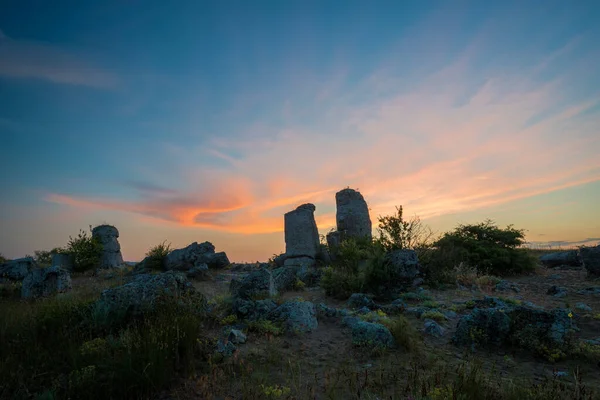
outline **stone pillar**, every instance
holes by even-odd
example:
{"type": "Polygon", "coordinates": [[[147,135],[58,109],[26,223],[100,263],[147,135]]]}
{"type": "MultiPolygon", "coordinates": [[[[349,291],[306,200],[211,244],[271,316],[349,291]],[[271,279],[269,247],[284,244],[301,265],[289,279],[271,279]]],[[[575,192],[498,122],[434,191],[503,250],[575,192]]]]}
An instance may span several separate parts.
{"type": "Polygon", "coordinates": [[[372,225],[367,204],[363,197],[359,192],[352,189],[344,189],[336,193],[336,220],[338,233],[340,232],[342,240],[349,237],[360,238],[372,238],[372,225]]]}
{"type": "Polygon", "coordinates": [[[320,249],[319,236],[317,227],[314,216],[315,206],[312,204],[304,204],[287,213],[284,216],[285,241],[286,245],[286,260],[292,258],[308,257],[314,260],[320,249]]]}
{"type": "Polygon", "coordinates": [[[92,237],[97,238],[103,247],[100,264],[100,268],[113,268],[122,266],[124,262],[122,257],[118,240],[119,234],[118,230],[114,226],[106,225],[100,225],[92,229],[92,237]]]}

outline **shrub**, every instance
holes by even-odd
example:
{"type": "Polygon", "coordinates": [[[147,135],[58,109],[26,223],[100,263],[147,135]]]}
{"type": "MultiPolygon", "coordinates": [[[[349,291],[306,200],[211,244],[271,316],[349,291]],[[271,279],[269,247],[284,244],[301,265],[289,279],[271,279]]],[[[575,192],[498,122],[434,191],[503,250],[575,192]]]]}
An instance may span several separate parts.
{"type": "Polygon", "coordinates": [[[146,253],[145,266],[150,269],[156,270],[160,270],[164,269],[164,261],[167,255],[172,249],[171,244],[167,244],[165,239],[165,241],[153,247],[146,253]]]}
{"type": "Polygon", "coordinates": [[[423,313],[420,318],[423,319],[431,319],[440,322],[445,320],[446,319],[444,315],[441,312],[433,310],[430,310],[423,313]]]}
{"type": "Polygon", "coordinates": [[[102,251],[102,246],[100,242],[90,234],[80,229],[78,236],[74,238],[70,236],[69,241],[65,250],[68,253],[73,254],[74,264],[74,271],[81,272],[92,269],[98,266],[99,264],[102,251]]]}
{"type": "Polygon", "coordinates": [[[0,264],[5,263],[7,261],[9,260],[5,258],[2,254],[1,252],[0,255],[0,264]]]}
{"type": "Polygon", "coordinates": [[[66,253],[66,250],[62,248],[55,248],[49,251],[42,250],[38,250],[34,251],[34,258],[36,262],[40,265],[44,266],[48,266],[52,264],[52,254],[66,253]]]}
{"type": "Polygon", "coordinates": [[[420,346],[421,340],[421,336],[414,326],[411,325],[408,319],[404,316],[400,315],[392,319],[383,322],[389,330],[397,344],[409,351],[415,350],[420,346]]]}
{"type": "Polygon", "coordinates": [[[262,319],[255,321],[250,321],[248,324],[248,330],[251,331],[256,332],[260,334],[267,335],[272,335],[276,336],[281,335],[283,331],[282,327],[277,325],[269,320],[262,319]]]}
{"type": "Polygon", "coordinates": [[[396,207],[397,213],[394,215],[378,217],[379,225],[378,229],[379,237],[378,241],[382,244],[384,248],[388,251],[399,249],[418,249],[428,247],[434,235],[432,230],[427,226],[422,223],[419,217],[415,216],[408,221],[404,220],[403,213],[403,206],[396,207]]]}
{"type": "Polygon", "coordinates": [[[331,266],[324,269],[320,284],[325,291],[327,295],[335,298],[344,300],[354,293],[362,292],[364,281],[362,274],[358,273],[351,273],[331,266]]]}
{"type": "Polygon", "coordinates": [[[476,268],[480,274],[491,274],[500,276],[533,271],[535,267],[535,261],[526,250],[517,248],[525,243],[523,230],[514,229],[511,225],[504,229],[498,228],[490,219],[482,223],[473,225],[459,225],[454,231],[445,233],[442,237],[433,244],[435,248],[452,256],[448,261],[451,266],[464,262],[469,266],[476,268]]]}

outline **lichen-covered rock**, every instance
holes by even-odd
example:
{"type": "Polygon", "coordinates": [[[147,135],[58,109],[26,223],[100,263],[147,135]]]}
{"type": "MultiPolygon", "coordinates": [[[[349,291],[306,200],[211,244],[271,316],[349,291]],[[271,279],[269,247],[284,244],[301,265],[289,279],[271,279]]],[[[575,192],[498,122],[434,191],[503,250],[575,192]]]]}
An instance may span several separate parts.
{"type": "Polygon", "coordinates": [[[119,267],[124,264],[121,252],[120,245],[118,241],[119,233],[116,227],[109,225],[100,225],[92,229],[92,237],[97,240],[102,246],[102,250],[99,267],[103,269],[119,267]]]}
{"type": "Polygon", "coordinates": [[[577,293],[579,294],[586,295],[600,295],[600,287],[589,287],[578,291],[577,293]]]}
{"type": "Polygon", "coordinates": [[[4,280],[17,281],[22,281],[27,276],[29,272],[38,267],[34,259],[29,257],[22,258],[8,261],[0,265],[0,283],[4,280]]]}
{"type": "Polygon", "coordinates": [[[414,250],[401,249],[390,252],[386,256],[386,261],[388,262],[392,272],[392,276],[389,278],[395,283],[410,283],[418,276],[420,267],[417,254],[414,250]]]}
{"type": "Polygon", "coordinates": [[[545,266],[549,268],[561,267],[566,268],[572,267],[573,268],[578,268],[582,266],[577,250],[573,250],[569,251],[556,252],[547,254],[540,256],[539,261],[545,266]]]}
{"type": "Polygon", "coordinates": [[[580,311],[587,312],[591,312],[592,310],[592,308],[588,305],[584,303],[580,302],[578,302],[577,304],[576,302],[575,308],[580,311]]]}
{"type": "Polygon", "coordinates": [[[368,206],[361,193],[355,190],[347,188],[336,193],[336,215],[337,231],[340,232],[342,239],[349,238],[372,238],[372,224],[370,219],[368,206]]]}
{"type": "Polygon", "coordinates": [[[394,339],[388,328],[381,324],[368,322],[357,319],[348,319],[347,322],[348,326],[352,329],[352,343],[357,346],[378,347],[388,347],[386,348],[394,347],[395,343],[394,339]]]}
{"type": "Polygon", "coordinates": [[[237,347],[230,341],[221,339],[217,342],[217,346],[216,351],[225,357],[229,357],[233,355],[233,354],[237,349],[237,347]]]}
{"type": "Polygon", "coordinates": [[[234,299],[232,307],[233,313],[243,319],[247,319],[253,321],[262,319],[266,319],[269,314],[278,306],[272,299],[256,300],[246,300],[237,298],[239,299],[234,299]]]}
{"type": "Polygon", "coordinates": [[[339,313],[337,309],[333,307],[330,307],[323,303],[319,303],[316,307],[317,315],[320,317],[328,317],[330,318],[338,316],[339,313]]]}
{"type": "Polygon", "coordinates": [[[373,308],[375,305],[371,298],[369,298],[366,294],[360,293],[353,293],[350,297],[347,302],[347,305],[351,308],[357,309],[362,307],[373,308]]]}
{"type": "Polygon", "coordinates": [[[445,333],[445,329],[439,325],[436,321],[430,319],[426,319],[428,320],[425,320],[424,325],[423,332],[428,335],[436,337],[440,337],[444,335],[445,333]]]}
{"type": "Polygon", "coordinates": [[[330,259],[334,262],[337,258],[339,248],[341,244],[341,235],[339,231],[330,231],[326,236],[327,245],[329,250],[330,259]]]}
{"type": "Polygon", "coordinates": [[[228,341],[235,344],[242,344],[246,342],[247,338],[247,336],[241,331],[237,329],[230,329],[228,334],[227,335],[228,341]]]}
{"type": "Polygon", "coordinates": [[[71,279],[69,272],[57,266],[53,266],[46,268],[32,269],[28,274],[23,281],[21,291],[21,297],[26,299],[50,296],[57,293],[63,293],[71,290],[72,286],[71,279]]]}
{"type": "Polygon", "coordinates": [[[408,307],[408,306],[404,300],[400,299],[395,300],[389,304],[382,306],[381,307],[382,310],[388,314],[398,314],[404,312],[408,307]]]}
{"type": "Polygon", "coordinates": [[[291,301],[283,304],[278,307],[269,314],[268,319],[274,321],[278,321],[283,322],[284,328],[287,332],[300,333],[310,332],[314,330],[318,327],[318,322],[316,316],[316,310],[313,303],[305,301],[291,301]]]}
{"type": "Polygon", "coordinates": [[[95,304],[97,315],[103,315],[107,318],[137,316],[153,311],[163,300],[174,300],[200,315],[206,311],[206,301],[203,295],[195,289],[183,274],[171,271],[153,275],[147,274],[137,275],[134,280],[124,285],[103,291],[99,299],[95,304]]]}
{"type": "Polygon", "coordinates": [[[314,216],[315,206],[312,204],[304,204],[289,212],[284,215],[284,220],[285,238],[287,262],[290,258],[301,257],[308,257],[314,260],[319,252],[320,248],[319,236],[317,227],[314,216]]]}
{"type": "Polygon", "coordinates": [[[200,243],[195,242],[182,249],[177,249],[173,250],[165,257],[164,264],[166,270],[171,270],[186,271],[204,264],[211,268],[223,268],[229,265],[229,260],[224,252],[215,253],[215,247],[209,242],[200,243]]]}
{"type": "Polygon", "coordinates": [[[579,255],[583,265],[587,272],[588,276],[593,278],[600,277],[600,245],[593,247],[582,247],[579,251],[579,255]]]}
{"type": "Polygon", "coordinates": [[[567,336],[574,327],[572,319],[572,314],[569,310],[559,309],[548,311],[543,309],[524,306],[508,306],[500,300],[500,305],[488,308],[475,308],[471,314],[464,316],[459,320],[453,340],[454,343],[463,345],[468,344],[500,345],[509,344],[539,352],[547,351],[547,349],[564,349],[568,343],[567,336]]]}

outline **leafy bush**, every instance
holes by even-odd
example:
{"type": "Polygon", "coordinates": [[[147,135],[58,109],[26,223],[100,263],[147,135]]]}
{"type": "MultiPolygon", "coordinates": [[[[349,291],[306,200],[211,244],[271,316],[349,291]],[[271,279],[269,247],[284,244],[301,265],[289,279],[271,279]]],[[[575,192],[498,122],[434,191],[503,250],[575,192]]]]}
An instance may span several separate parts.
{"type": "Polygon", "coordinates": [[[79,235],[74,238],[70,236],[69,241],[65,250],[68,253],[73,254],[74,264],[74,271],[81,272],[92,269],[98,266],[100,261],[102,250],[102,245],[96,238],[81,229],[79,235]]]}
{"type": "Polygon", "coordinates": [[[52,263],[52,254],[56,254],[65,253],[66,251],[65,249],[61,248],[55,248],[49,251],[42,250],[38,250],[34,251],[34,258],[36,262],[40,265],[51,265],[52,263]]]}
{"type": "Polygon", "coordinates": [[[320,285],[325,291],[327,295],[335,298],[344,300],[354,293],[362,292],[364,284],[364,277],[359,273],[352,273],[331,266],[324,268],[321,280],[320,285]]]}
{"type": "Polygon", "coordinates": [[[514,229],[511,225],[504,229],[498,228],[490,219],[485,222],[473,225],[459,225],[454,231],[445,233],[442,237],[433,244],[436,249],[451,256],[447,261],[449,267],[453,267],[463,262],[472,267],[476,268],[480,274],[491,274],[499,276],[529,272],[535,269],[535,260],[528,254],[527,250],[518,248],[525,243],[523,230],[514,229]]]}
{"type": "Polygon", "coordinates": [[[409,321],[405,316],[400,315],[388,321],[383,322],[389,330],[397,344],[409,351],[411,351],[419,348],[421,343],[421,336],[417,330],[409,321]]]}
{"type": "Polygon", "coordinates": [[[167,255],[172,249],[170,242],[168,245],[165,241],[153,247],[146,253],[145,266],[150,269],[159,270],[164,269],[164,261],[167,255]]]}
{"type": "Polygon", "coordinates": [[[250,321],[248,324],[248,330],[261,334],[266,335],[270,335],[277,336],[283,334],[283,328],[279,325],[276,324],[269,320],[262,319],[255,321],[250,321]]]}
{"type": "Polygon", "coordinates": [[[423,319],[431,319],[439,322],[444,321],[445,321],[445,317],[441,312],[433,310],[430,310],[423,313],[420,318],[423,319]]]}
{"type": "Polygon", "coordinates": [[[429,227],[423,224],[418,216],[415,216],[408,221],[404,220],[403,213],[403,206],[398,206],[396,215],[384,216],[378,218],[379,224],[378,230],[379,236],[378,240],[387,251],[402,249],[415,249],[425,248],[429,246],[432,240],[434,233],[429,227]]]}

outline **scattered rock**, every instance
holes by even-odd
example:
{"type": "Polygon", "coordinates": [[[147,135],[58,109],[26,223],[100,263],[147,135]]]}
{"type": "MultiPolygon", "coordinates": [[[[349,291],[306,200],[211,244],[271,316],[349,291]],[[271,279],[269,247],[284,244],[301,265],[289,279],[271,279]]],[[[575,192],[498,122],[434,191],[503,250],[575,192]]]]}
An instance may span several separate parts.
{"type": "Polygon", "coordinates": [[[580,303],[576,303],[575,308],[578,310],[587,312],[591,312],[592,310],[592,308],[588,305],[584,303],[578,302],[580,303]]]}
{"type": "Polygon", "coordinates": [[[338,311],[336,308],[330,307],[323,303],[319,303],[316,307],[316,309],[318,316],[322,316],[331,318],[334,317],[338,316],[338,311]]]}
{"type": "Polygon", "coordinates": [[[320,244],[318,231],[314,216],[315,206],[312,204],[304,204],[289,212],[284,215],[284,227],[285,231],[286,255],[285,265],[289,265],[290,259],[300,257],[311,258],[313,265],[315,259],[320,251],[320,244]]]}
{"type": "Polygon", "coordinates": [[[552,295],[554,297],[560,298],[566,296],[568,292],[566,288],[557,286],[554,285],[549,288],[547,292],[548,295],[552,295]]]}
{"type": "Polygon", "coordinates": [[[350,297],[347,302],[347,305],[351,308],[357,309],[362,307],[373,308],[375,305],[371,298],[366,295],[367,294],[359,293],[355,293],[350,296],[350,297]]]}
{"type": "Polygon", "coordinates": [[[32,269],[24,279],[21,290],[21,297],[26,299],[42,297],[46,297],[58,293],[62,293],[71,290],[72,286],[71,278],[69,272],[57,266],[51,266],[53,267],[32,269]]]}
{"type": "Polygon", "coordinates": [[[210,268],[223,268],[229,265],[229,260],[224,252],[215,253],[215,247],[209,242],[199,243],[195,242],[182,249],[177,249],[173,250],[165,257],[164,264],[166,270],[187,271],[195,267],[199,267],[205,264],[210,268]]]}
{"type": "Polygon", "coordinates": [[[381,324],[377,323],[366,322],[357,318],[347,317],[344,320],[345,325],[350,327],[352,331],[352,340],[353,344],[358,346],[381,347],[393,347],[395,343],[394,339],[388,328],[381,324]]]}
{"type": "Polygon", "coordinates": [[[337,256],[338,251],[341,244],[341,237],[340,232],[336,231],[330,231],[326,236],[327,245],[329,249],[330,253],[330,257],[332,261],[335,261],[337,256]]]}
{"type": "Polygon", "coordinates": [[[284,328],[287,332],[300,333],[310,332],[314,330],[318,327],[318,322],[316,316],[316,310],[313,303],[305,301],[291,301],[281,305],[271,312],[267,318],[274,321],[280,321],[284,323],[284,328]]]}
{"type": "Polygon", "coordinates": [[[277,304],[271,299],[257,300],[251,300],[235,299],[232,306],[232,312],[243,319],[247,319],[251,321],[266,319],[271,312],[277,308],[277,304]]]}
{"type": "Polygon", "coordinates": [[[549,276],[548,275],[548,279],[557,280],[559,280],[563,278],[562,275],[558,274],[553,274],[549,276]]]}
{"type": "Polygon", "coordinates": [[[0,283],[2,280],[21,281],[29,274],[29,272],[34,269],[38,267],[34,259],[30,257],[21,258],[13,260],[0,264],[0,283]]]}
{"type": "Polygon", "coordinates": [[[577,250],[573,250],[569,251],[556,252],[547,254],[540,256],[539,261],[545,266],[549,268],[563,268],[567,269],[572,268],[579,268],[582,266],[580,258],[578,256],[577,250]]]}
{"type": "Polygon", "coordinates": [[[506,280],[502,280],[495,285],[495,291],[504,292],[511,291],[516,293],[520,293],[521,290],[518,284],[506,280]]]}
{"type": "Polygon", "coordinates": [[[587,271],[588,276],[593,277],[600,277],[600,245],[593,247],[584,247],[580,248],[579,253],[582,263],[584,267],[587,271]]]}
{"type": "Polygon", "coordinates": [[[108,319],[115,317],[134,317],[152,311],[162,299],[168,298],[177,299],[180,303],[189,306],[194,312],[204,313],[206,309],[206,302],[204,296],[193,287],[183,274],[171,271],[154,275],[148,274],[137,275],[134,280],[124,285],[103,291],[99,299],[95,304],[96,312],[100,315],[104,315],[108,319]]]}
{"type": "Polygon", "coordinates": [[[92,229],[92,237],[99,241],[102,246],[102,252],[99,267],[103,269],[119,267],[123,265],[124,263],[121,252],[120,245],[118,241],[119,233],[116,227],[109,225],[100,225],[92,229]]]}
{"type": "Polygon", "coordinates": [[[424,323],[424,327],[423,332],[427,334],[432,336],[439,337],[443,336],[445,333],[445,329],[439,325],[436,321],[430,319],[426,319],[424,323]]]}
{"type": "Polygon", "coordinates": [[[404,312],[408,306],[402,299],[397,299],[392,302],[392,303],[380,307],[382,310],[388,314],[398,314],[404,312]]]}
{"type": "Polygon", "coordinates": [[[241,330],[235,329],[230,329],[228,334],[227,335],[228,341],[235,344],[242,344],[246,342],[247,338],[247,337],[241,330]]]}
{"type": "Polygon", "coordinates": [[[233,354],[237,349],[237,347],[230,341],[220,339],[217,343],[217,347],[216,351],[221,354],[225,357],[229,357],[233,355],[233,354]]]}

